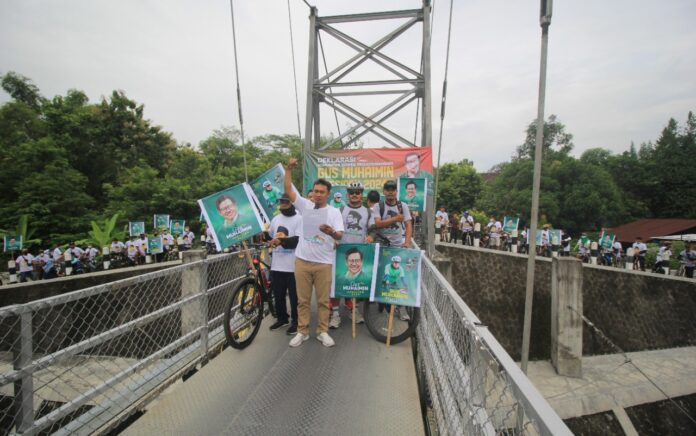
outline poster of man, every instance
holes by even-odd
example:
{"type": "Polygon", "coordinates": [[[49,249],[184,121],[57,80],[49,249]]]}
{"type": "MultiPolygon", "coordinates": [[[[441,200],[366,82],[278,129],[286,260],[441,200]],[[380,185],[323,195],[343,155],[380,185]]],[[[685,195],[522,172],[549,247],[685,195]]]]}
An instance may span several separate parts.
{"type": "Polygon", "coordinates": [[[381,247],[378,254],[377,281],[373,292],[370,297],[370,301],[401,306],[407,306],[420,307],[421,297],[421,279],[420,275],[422,254],[421,250],[403,248],[399,247],[381,247]]]}
{"type": "Polygon", "coordinates": [[[23,244],[22,235],[4,235],[4,252],[10,252],[21,251],[23,244]]]}
{"type": "Polygon", "coordinates": [[[377,254],[379,250],[379,244],[357,243],[338,244],[335,252],[336,256],[333,266],[333,280],[331,290],[331,298],[369,298],[375,286],[377,277],[374,273],[377,269],[377,254]]]}
{"type": "Polygon", "coordinates": [[[421,161],[422,157],[420,152],[415,151],[407,154],[404,159],[404,172],[400,176],[400,178],[424,178],[429,181],[427,187],[426,185],[427,192],[432,195],[433,191],[433,178],[432,174],[421,169],[421,161]]]}
{"type": "Polygon", "coordinates": [[[217,250],[220,251],[262,232],[264,220],[268,220],[264,214],[256,206],[259,202],[248,183],[242,183],[198,200],[199,205],[202,211],[208,227],[212,229],[213,237],[217,250]]]}
{"type": "Polygon", "coordinates": [[[143,221],[139,221],[141,222],[129,222],[129,235],[132,236],[138,236],[145,233],[145,225],[143,221]]]}
{"type": "Polygon", "coordinates": [[[172,219],[170,222],[170,233],[173,235],[182,235],[186,224],[186,221],[182,219],[172,219]]]}
{"type": "Polygon", "coordinates": [[[153,218],[153,225],[154,229],[160,231],[168,229],[170,225],[170,216],[167,214],[155,214],[153,218]]]}
{"type": "MultiPolygon", "coordinates": [[[[251,189],[256,196],[267,217],[271,219],[279,213],[279,200],[283,192],[284,176],[285,170],[281,164],[278,164],[273,167],[262,174],[257,178],[251,182],[251,189]]],[[[293,185],[293,190],[297,191],[293,185]]]]}
{"type": "Polygon", "coordinates": [[[428,182],[427,178],[402,178],[404,177],[398,179],[398,197],[401,202],[407,204],[410,212],[416,211],[418,212],[422,212],[426,211],[428,182]]]}
{"type": "Polygon", "coordinates": [[[503,230],[504,232],[510,234],[513,230],[517,230],[518,229],[519,221],[519,217],[507,216],[504,217],[503,230]]]}
{"type": "Polygon", "coordinates": [[[608,250],[612,250],[614,242],[615,238],[615,235],[603,232],[601,236],[600,242],[601,248],[608,250]]]}
{"type": "Polygon", "coordinates": [[[151,254],[158,254],[163,253],[163,240],[161,236],[154,236],[156,237],[152,237],[148,238],[148,252],[151,254]]]}

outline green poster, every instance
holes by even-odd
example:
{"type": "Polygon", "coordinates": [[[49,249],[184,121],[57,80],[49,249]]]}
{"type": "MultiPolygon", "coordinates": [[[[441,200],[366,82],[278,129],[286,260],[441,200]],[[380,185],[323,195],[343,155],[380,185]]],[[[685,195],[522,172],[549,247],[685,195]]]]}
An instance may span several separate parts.
{"type": "Polygon", "coordinates": [[[4,252],[8,252],[21,251],[23,244],[23,240],[21,235],[4,235],[4,252]]]}
{"type": "Polygon", "coordinates": [[[243,183],[198,200],[199,205],[204,215],[208,227],[212,229],[213,237],[218,251],[236,244],[261,232],[263,228],[263,221],[267,219],[263,210],[259,210],[256,205],[258,201],[249,184],[243,183]]]}
{"type": "Polygon", "coordinates": [[[347,243],[345,244],[339,244],[336,249],[336,257],[333,266],[333,278],[331,290],[331,297],[334,298],[342,297],[347,298],[369,298],[376,282],[377,256],[379,249],[379,244],[356,243],[347,243]]]}
{"type": "Polygon", "coordinates": [[[425,178],[397,178],[398,197],[401,202],[407,204],[409,211],[413,211],[422,212],[426,211],[428,184],[428,180],[425,178]]]}
{"type": "Polygon", "coordinates": [[[550,231],[549,229],[549,234],[550,244],[553,245],[561,245],[561,240],[562,238],[560,229],[551,229],[550,231]]]}
{"type": "Polygon", "coordinates": [[[510,234],[513,230],[517,230],[518,229],[519,221],[519,217],[507,216],[504,217],[503,226],[503,232],[510,234]]]}
{"type": "Polygon", "coordinates": [[[170,224],[170,216],[167,214],[155,214],[153,220],[153,228],[160,231],[168,229],[170,224]]]}
{"type": "Polygon", "coordinates": [[[377,282],[373,292],[370,297],[370,301],[396,305],[420,307],[421,297],[421,261],[422,251],[420,250],[397,247],[380,247],[378,257],[377,282]]]}
{"type": "MultiPolygon", "coordinates": [[[[279,200],[284,190],[284,176],[285,172],[282,164],[278,164],[273,167],[262,174],[257,178],[251,182],[251,188],[262,207],[267,217],[272,218],[279,213],[279,200]]],[[[294,186],[293,191],[298,192],[294,186]]]]}
{"type": "Polygon", "coordinates": [[[615,235],[603,232],[600,241],[601,248],[609,250],[613,248],[613,246],[615,239],[615,235]]]}
{"type": "Polygon", "coordinates": [[[349,201],[347,193],[347,187],[342,185],[332,185],[331,191],[327,202],[331,206],[338,209],[345,206],[349,201]]]}
{"type": "Polygon", "coordinates": [[[157,237],[152,237],[148,238],[148,252],[151,254],[158,254],[163,252],[163,240],[161,236],[155,236],[157,237]]]}
{"type": "Polygon", "coordinates": [[[132,236],[138,236],[145,233],[145,226],[144,222],[129,222],[129,235],[132,236]]]}
{"type": "Polygon", "coordinates": [[[182,235],[185,227],[186,221],[182,219],[172,219],[170,222],[170,233],[173,235],[182,235]]]}

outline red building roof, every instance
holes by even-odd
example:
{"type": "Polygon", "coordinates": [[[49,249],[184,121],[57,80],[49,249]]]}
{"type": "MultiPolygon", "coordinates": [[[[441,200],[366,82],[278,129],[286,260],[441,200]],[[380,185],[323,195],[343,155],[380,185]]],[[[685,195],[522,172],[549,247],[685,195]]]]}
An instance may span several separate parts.
{"type": "Polygon", "coordinates": [[[696,233],[696,219],[641,219],[609,230],[616,235],[618,241],[623,242],[631,242],[635,241],[636,237],[641,237],[646,241],[656,236],[676,235],[686,233],[696,233]]]}

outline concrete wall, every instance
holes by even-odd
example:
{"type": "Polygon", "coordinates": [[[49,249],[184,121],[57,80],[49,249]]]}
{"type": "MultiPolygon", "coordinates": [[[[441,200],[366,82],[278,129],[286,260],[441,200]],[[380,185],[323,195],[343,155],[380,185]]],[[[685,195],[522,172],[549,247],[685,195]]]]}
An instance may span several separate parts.
{"type": "MultiPolygon", "coordinates": [[[[696,345],[696,323],[692,320],[696,309],[696,280],[661,276],[648,273],[620,270],[613,268],[583,265],[583,295],[584,315],[608,336],[614,343],[625,351],[636,351],[652,349],[696,345]]],[[[491,330],[512,357],[519,361],[522,339],[527,256],[450,244],[437,244],[436,248],[452,260],[453,286],[476,314],[491,330]]],[[[530,360],[550,359],[551,260],[546,258],[537,258],[536,265],[530,360]]],[[[583,338],[583,355],[616,353],[605,341],[585,326],[583,338]]]]}

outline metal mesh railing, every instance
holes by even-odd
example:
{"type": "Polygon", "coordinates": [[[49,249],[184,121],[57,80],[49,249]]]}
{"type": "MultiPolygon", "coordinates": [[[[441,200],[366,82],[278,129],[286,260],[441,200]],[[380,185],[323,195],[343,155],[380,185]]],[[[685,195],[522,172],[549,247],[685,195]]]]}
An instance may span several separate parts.
{"type": "Polygon", "coordinates": [[[247,270],[247,261],[238,254],[229,254],[190,263],[25,304],[0,308],[0,435],[14,432],[26,434],[47,433],[69,434],[94,432],[112,425],[129,414],[133,407],[165,387],[178,376],[208,358],[223,342],[222,317],[226,297],[247,270]]]}
{"type": "Polygon", "coordinates": [[[443,435],[538,435],[568,435],[572,434],[560,418],[489,331],[470,310],[451,286],[428,259],[424,259],[422,270],[422,295],[421,318],[417,329],[416,352],[416,365],[428,419],[435,433],[443,435]]]}

